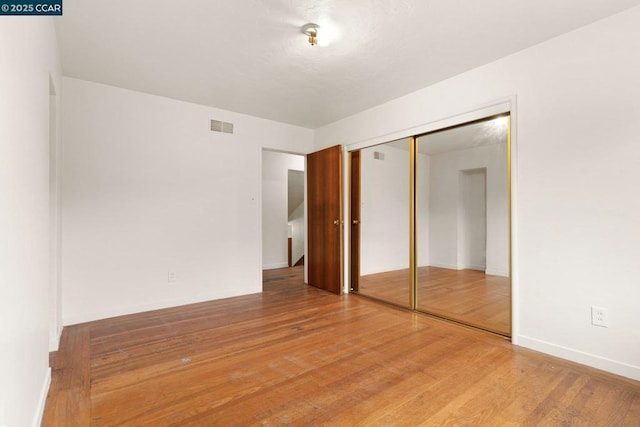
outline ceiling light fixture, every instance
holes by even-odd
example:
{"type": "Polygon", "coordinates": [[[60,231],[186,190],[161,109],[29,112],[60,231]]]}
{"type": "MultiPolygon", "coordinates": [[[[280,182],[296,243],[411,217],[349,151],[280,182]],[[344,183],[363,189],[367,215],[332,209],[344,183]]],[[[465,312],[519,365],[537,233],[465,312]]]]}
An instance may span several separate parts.
{"type": "Polygon", "coordinates": [[[301,28],[302,33],[308,36],[308,41],[310,45],[314,46],[318,43],[318,39],[317,39],[319,27],[317,24],[310,23],[305,25],[301,28]]]}

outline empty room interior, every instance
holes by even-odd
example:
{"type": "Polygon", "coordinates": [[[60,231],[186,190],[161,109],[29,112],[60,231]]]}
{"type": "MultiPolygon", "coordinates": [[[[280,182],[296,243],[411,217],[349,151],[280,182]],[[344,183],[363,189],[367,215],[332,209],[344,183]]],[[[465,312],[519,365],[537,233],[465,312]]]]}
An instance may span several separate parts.
{"type": "Polygon", "coordinates": [[[427,1],[190,1],[67,0],[57,16],[12,16],[8,1],[0,14],[0,198],[0,322],[1,328],[0,427],[44,426],[387,425],[640,425],[640,54],[640,0],[537,2],[485,0],[473,2],[427,1]]]}

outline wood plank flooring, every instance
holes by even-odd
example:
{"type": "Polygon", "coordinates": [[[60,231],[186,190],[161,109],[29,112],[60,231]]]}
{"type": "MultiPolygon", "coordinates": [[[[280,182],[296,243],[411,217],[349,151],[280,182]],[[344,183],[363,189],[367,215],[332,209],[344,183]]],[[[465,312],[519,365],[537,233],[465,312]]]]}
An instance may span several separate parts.
{"type": "MultiPolygon", "coordinates": [[[[485,275],[482,271],[466,269],[461,271],[428,266],[418,268],[418,310],[440,316],[507,336],[511,336],[510,303],[510,283],[508,277],[485,275]]],[[[409,304],[410,273],[408,269],[404,269],[362,276],[359,281],[359,293],[405,307],[409,304]]]]}
{"type": "Polygon", "coordinates": [[[547,425],[640,426],[640,383],[517,347],[500,338],[388,306],[356,295],[339,296],[302,284],[302,267],[266,271],[263,293],[138,314],[65,327],[60,350],[52,359],[53,375],[43,426],[205,426],[284,425],[297,426],[336,425],[410,426],[419,425],[547,425]]]}

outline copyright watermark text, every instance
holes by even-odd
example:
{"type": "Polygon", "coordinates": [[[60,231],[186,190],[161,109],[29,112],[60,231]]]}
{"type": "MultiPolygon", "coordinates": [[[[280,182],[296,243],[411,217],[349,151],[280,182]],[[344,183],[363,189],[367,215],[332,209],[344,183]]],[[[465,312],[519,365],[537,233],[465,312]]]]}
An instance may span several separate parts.
{"type": "Polygon", "coordinates": [[[63,9],[62,4],[62,0],[34,0],[36,1],[22,0],[18,1],[14,0],[0,0],[0,16],[3,15],[62,15],[63,9]]]}

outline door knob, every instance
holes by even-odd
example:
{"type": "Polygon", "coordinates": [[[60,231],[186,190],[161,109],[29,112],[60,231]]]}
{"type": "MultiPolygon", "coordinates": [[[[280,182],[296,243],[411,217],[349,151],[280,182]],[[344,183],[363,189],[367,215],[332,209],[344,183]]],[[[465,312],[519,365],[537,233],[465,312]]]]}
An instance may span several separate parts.
{"type": "Polygon", "coordinates": [[[352,222],[353,225],[357,225],[361,222],[357,219],[353,219],[352,222]]]}
{"type": "Polygon", "coordinates": [[[340,223],[339,219],[335,219],[333,222],[334,225],[339,225],[340,223]]]}

